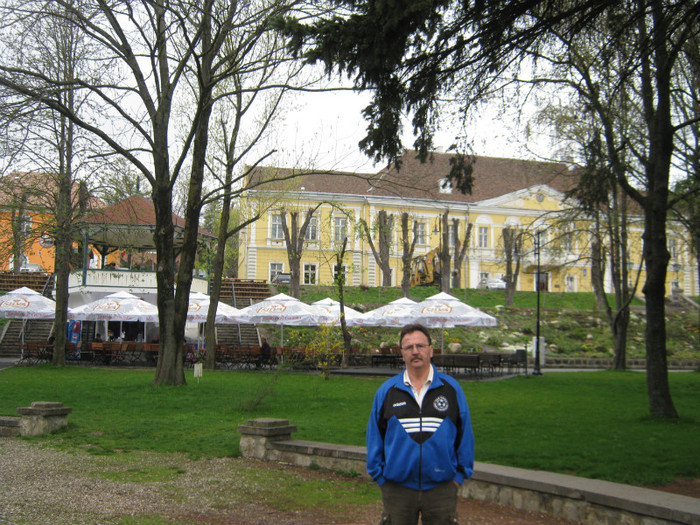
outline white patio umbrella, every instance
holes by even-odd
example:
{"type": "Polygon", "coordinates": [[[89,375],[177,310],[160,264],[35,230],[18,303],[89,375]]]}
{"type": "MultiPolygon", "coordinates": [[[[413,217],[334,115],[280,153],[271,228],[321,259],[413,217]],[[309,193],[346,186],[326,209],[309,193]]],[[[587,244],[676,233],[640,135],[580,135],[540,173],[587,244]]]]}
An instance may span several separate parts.
{"type": "Polygon", "coordinates": [[[479,326],[497,326],[496,318],[470,306],[449,294],[441,292],[416,304],[409,314],[415,322],[419,322],[429,327],[479,326]]]}
{"type": "MultiPolygon", "coordinates": [[[[34,290],[24,287],[22,287],[6,293],[0,297],[0,317],[12,319],[21,319],[23,324],[21,334],[22,344],[24,341],[25,331],[27,320],[34,319],[54,319],[56,306],[55,301],[42,295],[34,290]]],[[[23,348],[21,351],[21,360],[23,357],[23,348]]]]}
{"type": "MultiPolygon", "coordinates": [[[[199,292],[191,292],[189,296],[187,319],[188,321],[202,323],[206,322],[210,301],[210,296],[199,292]]],[[[237,319],[240,315],[240,310],[222,302],[218,302],[217,307],[215,321],[217,323],[238,323],[237,319]]]]}
{"type": "Polygon", "coordinates": [[[238,323],[251,324],[275,324],[281,326],[281,344],[284,345],[284,326],[315,326],[326,323],[331,323],[334,319],[301,301],[285,294],[278,294],[239,310],[238,323]]]}
{"type": "Polygon", "coordinates": [[[24,287],[8,292],[0,297],[0,317],[15,319],[53,319],[55,316],[55,301],[42,295],[34,290],[24,287]]]}
{"type": "MultiPolygon", "coordinates": [[[[311,306],[318,309],[324,315],[330,316],[334,321],[331,323],[335,326],[341,325],[340,318],[340,302],[330,298],[326,298],[321,300],[313,302],[311,306]]],[[[344,307],[345,318],[347,326],[353,326],[356,319],[362,315],[360,312],[347,306],[344,307]]]]}
{"type": "Polygon", "coordinates": [[[414,306],[407,314],[407,322],[416,322],[432,328],[441,328],[442,349],[444,350],[444,328],[459,326],[497,326],[496,318],[466,304],[449,294],[441,292],[422,301],[414,306]]]}
{"type": "Polygon", "coordinates": [[[407,323],[406,315],[417,303],[409,298],[402,297],[385,305],[369,311],[361,315],[353,321],[356,326],[401,326],[407,323]]]}
{"type": "Polygon", "coordinates": [[[117,292],[83,305],[68,310],[68,318],[92,321],[124,321],[158,322],[158,310],[156,306],[141,299],[127,292],[117,292]]]}

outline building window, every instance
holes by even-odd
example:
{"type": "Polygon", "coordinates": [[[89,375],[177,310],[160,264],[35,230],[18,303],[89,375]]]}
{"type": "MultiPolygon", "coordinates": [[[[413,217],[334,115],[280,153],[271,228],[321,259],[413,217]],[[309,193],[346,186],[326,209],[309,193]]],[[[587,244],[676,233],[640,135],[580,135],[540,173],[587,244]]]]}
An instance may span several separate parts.
{"type": "Polygon", "coordinates": [[[570,228],[567,228],[563,233],[563,250],[568,253],[573,253],[573,237],[574,235],[570,228]]]}
{"type": "Polygon", "coordinates": [[[282,214],[272,214],[271,217],[271,230],[270,235],[271,239],[280,240],[284,238],[282,223],[282,214]]]}
{"type": "Polygon", "coordinates": [[[566,276],[566,281],[565,285],[566,289],[566,292],[575,292],[576,290],[576,281],[575,276],[569,275],[566,276]]]}
{"type": "Polygon", "coordinates": [[[453,224],[449,224],[448,227],[448,246],[452,249],[455,245],[455,225],[453,224]]]}
{"type": "Polygon", "coordinates": [[[678,254],[677,241],[676,239],[669,239],[668,243],[669,245],[669,251],[671,259],[676,259],[678,254]]]}
{"type": "Polygon", "coordinates": [[[533,248],[536,250],[544,251],[544,245],[546,241],[545,234],[545,230],[535,230],[533,238],[533,248]]]}
{"type": "Polygon", "coordinates": [[[426,226],[424,222],[414,222],[414,233],[417,244],[426,245],[426,226]]]}
{"type": "Polygon", "coordinates": [[[317,265],[312,263],[306,263],[303,267],[303,277],[305,285],[313,285],[317,284],[317,265]]]}
{"type": "Polygon", "coordinates": [[[22,215],[20,218],[20,231],[25,234],[31,234],[32,230],[32,217],[27,215],[22,215]]]}
{"type": "Polygon", "coordinates": [[[333,266],[333,270],[334,280],[337,281],[340,274],[341,275],[342,275],[344,284],[345,283],[347,283],[347,266],[343,264],[342,265],[334,264],[333,266]]]}
{"type": "Polygon", "coordinates": [[[313,216],[309,221],[305,234],[305,239],[308,241],[317,241],[318,237],[317,218],[313,216]]]}
{"type": "Polygon", "coordinates": [[[277,275],[281,273],[284,273],[284,264],[280,262],[271,262],[269,268],[269,279],[271,283],[277,275]]]}
{"type": "Polygon", "coordinates": [[[451,181],[447,178],[443,178],[439,180],[439,192],[442,193],[447,194],[451,194],[453,189],[451,181]]]}
{"type": "Polygon", "coordinates": [[[347,217],[335,217],[333,222],[334,228],[333,239],[335,243],[342,243],[347,236],[347,217]]]}
{"type": "Polygon", "coordinates": [[[479,248],[488,248],[489,245],[488,240],[488,234],[489,230],[488,227],[484,226],[480,226],[479,229],[478,238],[479,248]]]}

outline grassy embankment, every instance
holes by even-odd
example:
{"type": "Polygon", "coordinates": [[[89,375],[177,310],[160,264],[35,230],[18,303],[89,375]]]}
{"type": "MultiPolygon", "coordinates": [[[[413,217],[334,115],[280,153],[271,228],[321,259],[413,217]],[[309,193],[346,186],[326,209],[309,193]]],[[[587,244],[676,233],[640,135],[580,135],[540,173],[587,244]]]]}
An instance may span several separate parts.
{"type": "MultiPolygon", "coordinates": [[[[278,417],[288,419],[300,429],[294,437],[319,441],[363,445],[366,422],[371,400],[382,378],[331,377],[330,381],[314,374],[225,371],[207,372],[199,382],[188,375],[187,387],[152,387],[153,371],[40,366],[8,369],[0,372],[0,415],[14,415],[17,408],[38,400],[61,401],[73,408],[67,428],[49,437],[31,438],[42,443],[48,441],[67,447],[85,449],[94,454],[116,454],[121,451],[140,450],[184,453],[194,457],[234,456],[238,454],[238,425],[254,417],[278,417]]],[[[641,485],[663,484],[679,477],[700,478],[700,374],[696,372],[670,373],[671,391],[681,419],[673,422],[649,419],[645,377],[641,372],[608,372],[552,373],[539,377],[519,377],[501,381],[462,383],[470,404],[479,461],[558,472],[641,485]]]]}
{"type": "MultiPolygon", "coordinates": [[[[611,331],[606,316],[595,309],[595,300],[592,293],[569,293],[548,292],[540,294],[541,317],[540,332],[546,341],[548,354],[569,357],[611,357],[613,346],[611,331]]],[[[505,295],[504,290],[473,290],[455,289],[450,292],[459,299],[496,317],[500,323],[495,328],[452,328],[445,331],[445,345],[452,342],[461,343],[462,351],[503,350],[510,351],[531,344],[535,331],[536,292],[516,292],[514,308],[504,309],[505,295]]],[[[668,313],[667,318],[667,349],[669,358],[700,358],[700,335],[697,312],[685,313],[668,313]]],[[[363,312],[387,303],[401,296],[400,288],[370,288],[348,287],[345,296],[346,304],[363,312]]],[[[628,337],[627,358],[641,358],[645,356],[644,313],[641,301],[634,300],[628,337]]],[[[383,341],[396,344],[396,329],[380,329],[352,328],[354,344],[364,351],[376,350],[383,341]]],[[[304,346],[316,334],[316,329],[285,327],[285,344],[304,346]]],[[[309,303],[329,296],[337,300],[337,289],[331,286],[302,287],[302,301],[309,303]]],[[[436,287],[416,287],[412,289],[412,298],[420,300],[439,292],[436,287]]],[[[279,328],[267,326],[265,332],[270,340],[279,344],[279,328]]],[[[279,291],[286,292],[286,287],[280,286],[279,291]]]]}

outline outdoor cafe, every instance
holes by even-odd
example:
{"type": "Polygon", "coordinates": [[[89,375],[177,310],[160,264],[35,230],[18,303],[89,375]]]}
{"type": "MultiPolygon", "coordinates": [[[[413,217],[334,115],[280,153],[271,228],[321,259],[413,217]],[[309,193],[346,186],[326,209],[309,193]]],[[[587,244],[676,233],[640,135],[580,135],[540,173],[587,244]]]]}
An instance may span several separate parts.
{"type": "MultiPolygon", "coordinates": [[[[69,310],[69,334],[91,334],[84,340],[69,337],[66,362],[105,366],[153,366],[157,361],[159,350],[156,306],[125,292],[119,292],[69,310]],[[91,326],[87,329],[81,326],[81,322],[91,326]]],[[[279,294],[239,310],[222,303],[218,304],[216,322],[230,324],[276,325],[280,331],[280,346],[266,353],[260,344],[216,344],[216,367],[223,369],[242,369],[271,368],[282,362],[296,368],[315,368],[315,364],[304,348],[293,348],[284,343],[284,326],[299,326],[340,325],[340,303],[328,298],[309,305],[289,296],[279,294]]],[[[419,303],[404,297],[363,314],[349,307],[343,308],[347,326],[399,328],[408,322],[419,322],[430,328],[437,328],[441,335],[448,326],[494,326],[496,319],[462,302],[448,294],[440,293],[419,303]]],[[[441,338],[432,343],[436,350],[432,361],[439,368],[451,374],[483,378],[527,370],[527,356],[525,350],[510,352],[480,352],[454,353],[446,352],[441,338]]],[[[191,366],[206,356],[202,329],[208,309],[208,296],[194,292],[190,298],[188,321],[197,328],[185,344],[183,356],[185,366],[191,366]]],[[[363,353],[356,350],[347,355],[348,366],[381,369],[399,369],[404,365],[398,347],[363,353]]],[[[54,345],[31,342],[23,345],[21,364],[34,364],[50,361],[54,345]]]]}

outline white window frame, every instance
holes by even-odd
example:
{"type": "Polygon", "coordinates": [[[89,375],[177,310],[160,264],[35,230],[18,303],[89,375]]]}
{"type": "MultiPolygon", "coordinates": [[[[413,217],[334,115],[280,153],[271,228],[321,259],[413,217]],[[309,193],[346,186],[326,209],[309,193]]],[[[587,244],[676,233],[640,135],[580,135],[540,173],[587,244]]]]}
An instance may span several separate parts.
{"type": "Polygon", "coordinates": [[[333,218],[333,243],[341,244],[348,235],[348,222],[347,217],[343,216],[337,216],[333,218]],[[339,225],[342,224],[342,227],[339,225]]]}
{"type": "Polygon", "coordinates": [[[303,283],[306,285],[314,285],[318,284],[318,264],[314,263],[303,263],[303,283]],[[307,278],[311,275],[309,272],[310,269],[313,269],[313,282],[307,278]]]}
{"type": "Polygon", "coordinates": [[[677,239],[673,238],[669,238],[668,241],[668,248],[670,256],[670,258],[675,260],[678,256],[678,246],[677,239]]]}
{"type": "Polygon", "coordinates": [[[305,240],[309,242],[314,242],[318,241],[318,221],[316,216],[312,216],[308,224],[305,236],[305,240]]]}
{"type": "Polygon", "coordinates": [[[426,224],[424,221],[414,221],[414,230],[416,238],[416,245],[427,245],[426,224]]]}
{"type": "Polygon", "coordinates": [[[484,249],[489,248],[489,226],[479,225],[478,228],[478,247],[484,249]]]}
{"type": "Polygon", "coordinates": [[[273,240],[284,240],[284,234],[282,224],[282,213],[273,213],[270,217],[270,238],[273,240]]]}
{"type": "Polygon", "coordinates": [[[576,276],[569,274],[568,273],[565,277],[565,291],[568,292],[576,292],[577,290],[577,281],[576,276]]]}
{"type": "Polygon", "coordinates": [[[284,263],[282,262],[278,262],[274,261],[276,262],[270,262],[269,265],[269,269],[268,273],[269,277],[269,282],[272,282],[274,279],[274,277],[281,273],[285,273],[284,270],[284,263]],[[279,267],[279,271],[276,270],[277,267],[279,267]]]}

